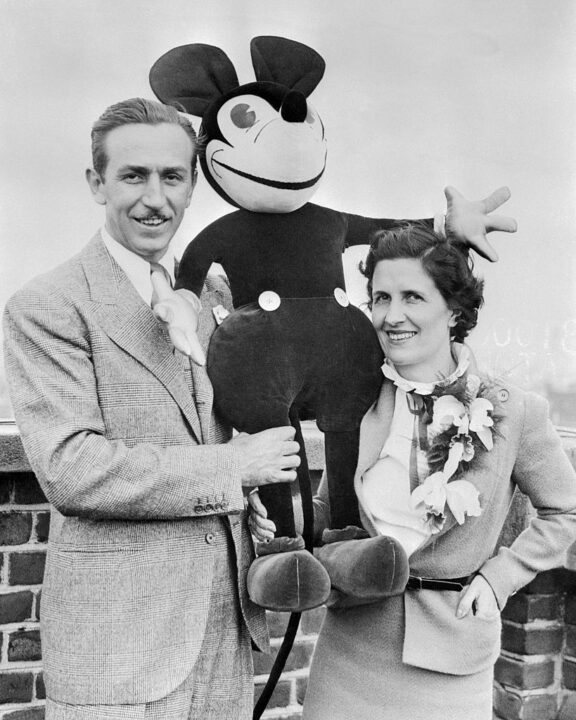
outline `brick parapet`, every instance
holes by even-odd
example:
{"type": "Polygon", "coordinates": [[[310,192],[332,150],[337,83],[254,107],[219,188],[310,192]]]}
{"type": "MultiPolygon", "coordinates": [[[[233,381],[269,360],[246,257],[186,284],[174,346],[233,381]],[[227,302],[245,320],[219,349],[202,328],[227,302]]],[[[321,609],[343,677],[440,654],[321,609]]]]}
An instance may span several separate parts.
{"type": "MultiPolygon", "coordinates": [[[[50,515],[50,508],[29,468],[15,427],[0,424],[0,595],[0,720],[43,720],[45,692],[42,673],[39,627],[41,591],[50,515]]],[[[495,709],[497,716],[509,720],[574,720],[576,716],[576,546],[565,569],[544,573],[511,599],[503,613],[503,651],[495,670],[495,709]]],[[[300,626],[287,666],[263,718],[267,720],[296,720],[300,718],[313,648],[325,610],[320,608],[302,615],[300,626]]],[[[322,442],[317,433],[308,425],[305,434],[314,487],[318,484],[323,464],[322,442]]],[[[526,500],[518,496],[501,542],[514,536],[531,516],[531,509],[526,500]]],[[[255,698],[262,691],[272,660],[255,652],[255,698]]],[[[268,613],[274,649],[278,648],[288,620],[288,613],[268,613]]],[[[576,462],[575,439],[566,448],[576,462]]]]}

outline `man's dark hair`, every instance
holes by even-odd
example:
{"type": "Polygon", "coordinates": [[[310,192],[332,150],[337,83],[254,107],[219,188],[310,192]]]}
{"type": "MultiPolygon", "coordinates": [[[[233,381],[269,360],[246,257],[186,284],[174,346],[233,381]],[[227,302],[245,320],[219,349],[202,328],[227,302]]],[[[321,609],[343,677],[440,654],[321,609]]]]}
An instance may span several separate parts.
{"type": "Polygon", "coordinates": [[[197,153],[197,138],[192,124],[173,107],[142,98],[132,98],[109,106],[93,125],[91,135],[93,169],[103,178],[106,170],[108,159],[105,146],[105,141],[107,134],[116,128],[129,124],[138,124],[157,125],[167,123],[181,126],[193,143],[194,150],[192,158],[192,176],[195,172],[197,153]]]}

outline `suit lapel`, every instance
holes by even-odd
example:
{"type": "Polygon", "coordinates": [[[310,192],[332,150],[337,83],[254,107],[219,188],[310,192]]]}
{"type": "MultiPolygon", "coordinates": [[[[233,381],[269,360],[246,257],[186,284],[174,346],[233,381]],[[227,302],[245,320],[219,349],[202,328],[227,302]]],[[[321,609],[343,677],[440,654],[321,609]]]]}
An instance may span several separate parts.
{"type": "Polygon", "coordinates": [[[114,342],[154,374],[170,393],[182,410],[199,442],[203,439],[199,417],[192,397],[186,383],[180,364],[176,358],[166,332],[154,316],[150,307],[144,302],[126,276],[110,256],[100,238],[96,236],[87,247],[82,257],[82,261],[91,296],[101,328],[114,342]]]}
{"type": "MultiPolygon", "coordinates": [[[[205,367],[191,363],[192,376],[194,384],[195,398],[203,439],[205,443],[211,442],[213,394],[213,389],[205,367]]],[[[214,303],[213,293],[207,291],[202,294],[202,307],[197,332],[199,340],[206,355],[211,335],[215,328],[215,322],[212,311],[214,303]]]]}

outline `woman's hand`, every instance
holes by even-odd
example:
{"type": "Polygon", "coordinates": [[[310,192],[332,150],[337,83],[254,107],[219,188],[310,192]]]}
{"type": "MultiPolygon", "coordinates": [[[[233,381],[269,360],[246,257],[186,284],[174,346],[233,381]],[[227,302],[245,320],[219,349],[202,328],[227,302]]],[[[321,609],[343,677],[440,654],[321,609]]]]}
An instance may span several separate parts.
{"type": "Polygon", "coordinates": [[[248,522],[252,534],[259,542],[265,542],[274,538],[276,527],[273,521],[267,519],[267,512],[259,497],[258,491],[254,490],[247,495],[249,513],[248,522]]]}
{"type": "Polygon", "coordinates": [[[462,618],[469,614],[471,610],[477,617],[489,618],[498,614],[499,610],[495,595],[489,583],[480,575],[476,575],[470,584],[462,590],[459,603],[456,612],[456,618],[462,618]]]}

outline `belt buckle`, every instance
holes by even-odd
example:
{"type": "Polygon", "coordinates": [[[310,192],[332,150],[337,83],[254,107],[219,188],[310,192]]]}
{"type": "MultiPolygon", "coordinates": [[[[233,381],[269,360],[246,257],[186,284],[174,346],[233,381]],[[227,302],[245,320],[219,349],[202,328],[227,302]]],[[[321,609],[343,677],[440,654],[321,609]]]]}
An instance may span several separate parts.
{"type": "Polygon", "coordinates": [[[409,576],[410,581],[411,580],[419,582],[417,587],[413,587],[412,589],[420,590],[424,589],[422,584],[423,578],[419,576],[414,576],[413,575],[409,576]]]}

